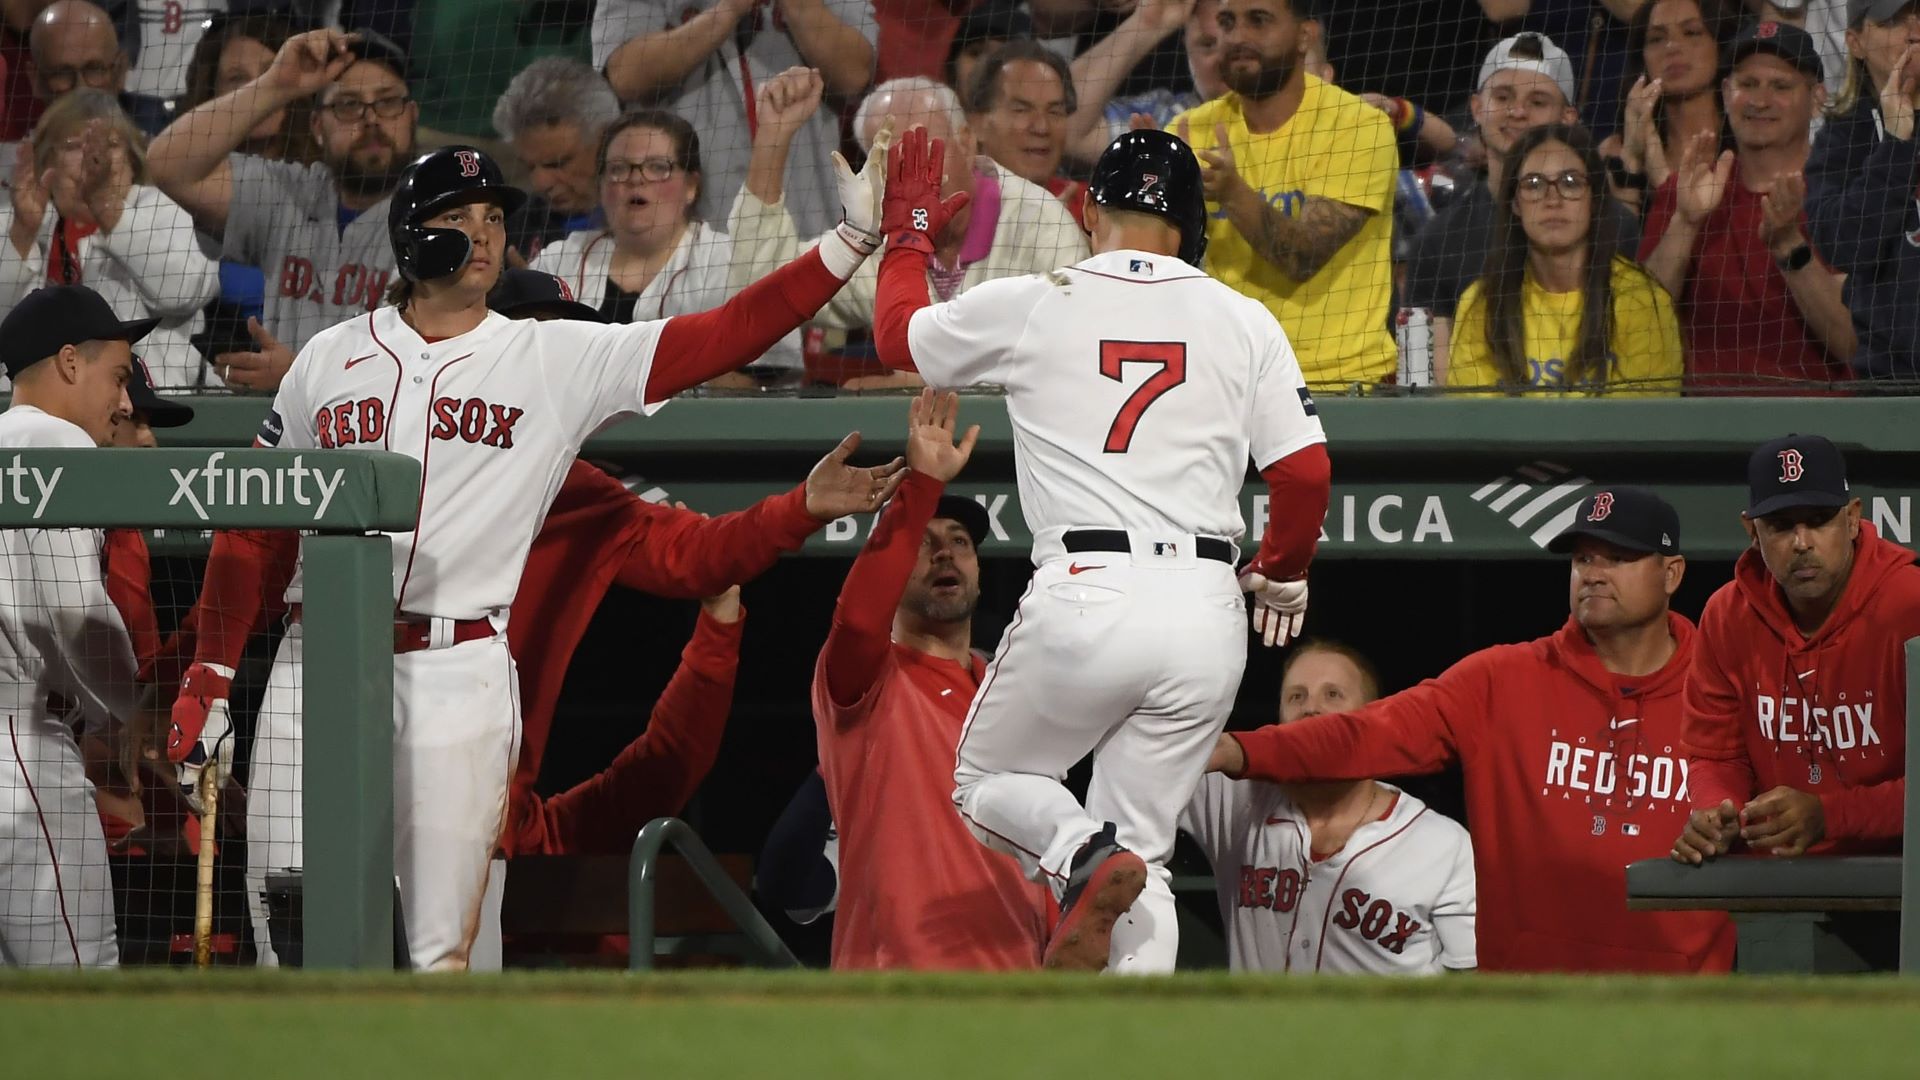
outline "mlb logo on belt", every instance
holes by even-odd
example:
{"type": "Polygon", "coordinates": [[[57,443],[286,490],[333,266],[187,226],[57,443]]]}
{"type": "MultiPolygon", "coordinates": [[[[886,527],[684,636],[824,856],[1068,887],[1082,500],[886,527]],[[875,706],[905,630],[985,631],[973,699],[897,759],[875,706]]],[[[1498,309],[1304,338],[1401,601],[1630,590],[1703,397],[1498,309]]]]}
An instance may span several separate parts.
{"type": "Polygon", "coordinates": [[[1153,547],[1153,554],[1157,556],[1166,556],[1177,557],[1178,553],[1177,544],[1170,542],[1154,542],[1153,547]]]}

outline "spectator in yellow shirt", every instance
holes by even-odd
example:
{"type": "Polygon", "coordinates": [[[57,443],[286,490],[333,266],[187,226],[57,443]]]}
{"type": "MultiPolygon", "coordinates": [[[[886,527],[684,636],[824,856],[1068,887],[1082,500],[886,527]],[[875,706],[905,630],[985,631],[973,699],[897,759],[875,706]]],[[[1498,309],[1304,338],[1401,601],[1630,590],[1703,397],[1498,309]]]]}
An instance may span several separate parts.
{"type": "Polygon", "coordinates": [[[1309,386],[1322,389],[1374,383],[1396,371],[1396,346],[1387,324],[1391,290],[1392,203],[1399,160],[1393,126],[1382,111],[1309,73],[1302,58],[1323,32],[1305,0],[1221,0],[1216,17],[1221,37],[1221,77],[1230,92],[1176,117],[1169,128],[1191,144],[1202,164],[1210,221],[1206,268],[1214,277],[1267,305],[1287,332],[1309,386]]]}
{"type": "Polygon", "coordinates": [[[1446,376],[1448,387],[1499,393],[1533,392],[1623,396],[1677,395],[1682,374],[1681,336],[1671,296],[1652,276],[1620,253],[1614,221],[1603,205],[1605,170],[1584,127],[1552,124],[1531,129],[1514,142],[1503,163],[1486,272],[1462,296],[1446,376]]]}

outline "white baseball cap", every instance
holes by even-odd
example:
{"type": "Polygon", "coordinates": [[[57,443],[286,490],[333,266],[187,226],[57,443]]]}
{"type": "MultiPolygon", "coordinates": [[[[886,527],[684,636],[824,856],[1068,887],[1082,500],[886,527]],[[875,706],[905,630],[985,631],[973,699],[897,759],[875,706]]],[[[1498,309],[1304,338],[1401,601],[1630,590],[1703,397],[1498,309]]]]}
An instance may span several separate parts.
{"type": "Polygon", "coordinates": [[[1480,69],[1475,91],[1481,90],[1496,72],[1509,69],[1535,72],[1549,78],[1560,88],[1567,103],[1571,105],[1575,98],[1574,69],[1569,55],[1543,34],[1528,32],[1508,37],[1497,44],[1487,55],[1480,69]],[[1541,60],[1512,56],[1513,48],[1523,41],[1529,41],[1541,55],[1541,60]]]}

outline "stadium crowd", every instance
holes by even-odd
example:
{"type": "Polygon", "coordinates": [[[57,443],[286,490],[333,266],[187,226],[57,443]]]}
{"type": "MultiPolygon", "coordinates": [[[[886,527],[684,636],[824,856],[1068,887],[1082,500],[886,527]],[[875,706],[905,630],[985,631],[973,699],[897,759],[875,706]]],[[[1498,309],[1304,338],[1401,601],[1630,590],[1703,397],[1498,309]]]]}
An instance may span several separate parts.
{"type": "MultiPolygon", "coordinates": [[[[336,5],[329,16],[356,34],[356,62],[336,77],[289,63],[315,13],[293,2],[23,0],[0,25],[0,159],[8,243],[0,246],[0,314],[38,284],[88,283],[124,316],[163,320],[142,351],[162,391],[272,390],[313,332],[382,303],[395,271],[382,234],[397,172],[421,149],[463,142],[498,152],[537,196],[509,222],[514,261],[559,275],[578,298],[617,322],[705,310],[745,287],[835,224],[831,152],[858,160],[883,122],[914,126],[972,152],[951,154],[945,188],[972,198],[941,239],[928,276],[939,298],[997,277],[1047,271],[1087,253],[1079,216],[1090,162],[1118,132],[1147,123],[1180,133],[1202,157],[1213,218],[1205,270],[1274,311],[1318,392],[1367,393],[1407,386],[1502,394],[1856,393],[1893,391],[1916,379],[1912,236],[1920,232],[1912,122],[1920,15],[1894,0],[1483,0],[1478,4],[1185,0],[976,0],[728,0],[674,7],[659,0],[536,5],[415,0],[336,5]]],[[[856,391],[917,383],[874,359],[871,267],[808,326],[714,386],[741,389],[828,383],[856,391]]]]}
{"type": "MultiPolygon", "coordinates": [[[[167,393],[275,390],[314,333],[387,302],[398,282],[386,216],[402,167],[430,145],[487,145],[516,165],[535,196],[508,218],[512,263],[490,305],[507,316],[629,323],[710,310],[795,258],[838,225],[833,154],[859,159],[883,133],[923,128],[950,148],[940,194],[970,197],[932,244],[926,284],[936,298],[1085,259],[1086,167],[1115,136],[1145,126],[1174,132],[1200,160],[1210,216],[1205,271],[1273,312],[1314,390],[1363,394],[1427,387],[1484,395],[1846,394],[1896,390],[1920,378],[1919,233],[1920,4],[1888,0],[1608,0],[1604,3],[1494,0],[1439,28],[1418,24],[1435,6],[1280,0],[982,0],[959,11],[918,0],[611,0],[550,6],[419,3],[337,7],[355,59],[336,73],[300,58],[329,33],[303,5],[29,2],[4,5],[6,244],[0,244],[0,316],[46,285],[89,285],[122,321],[153,319],[113,439],[136,446],[185,417],[167,393]],[[1469,64],[1386,72],[1379,43],[1438,33],[1469,64]]],[[[1289,653],[1277,725],[1223,737],[1182,823],[1213,859],[1234,967],[1282,970],[1726,970],[1733,930],[1724,914],[1627,912],[1622,866],[1636,858],[1883,851],[1899,839],[1905,744],[1899,643],[1920,633],[1920,570],[1862,519],[1833,444],[1796,435],[1754,450],[1745,525],[1754,543],[1697,627],[1667,606],[1686,572],[1677,514],[1658,494],[1618,487],[1592,493],[1553,549],[1569,557],[1569,621],[1534,642],[1483,649],[1421,686],[1384,697],[1366,657],[1333,641],[1289,653]],[[1446,822],[1385,777],[1461,768],[1473,829],[1446,822]],[[1874,706],[1814,709],[1824,687],[1858,687],[1874,706]],[[1296,826],[1292,847],[1262,848],[1249,830],[1296,826]],[[1423,819],[1420,846],[1390,846],[1423,819]]],[[[983,511],[943,491],[969,459],[949,401],[920,396],[880,520],[848,575],[811,686],[821,766],[769,839],[759,884],[765,900],[810,918],[836,911],[835,967],[1036,967],[1058,913],[1049,894],[970,836],[950,805],[953,748],[987,663],[972,647],[983,511]]],[[[737,589],[850,506],[844,444],[791,491],[720,519],[641,502],[591,465],[576,463],[532,553],[512,628],[527,720],[501,855],[618,852],[642,820],[677,811],[719,755],[745,614],[737,589]],[[533,790],[561,676],[595,603],[612,584],[657,592],[693,580],[701,618],[646,733],[589,782],[545,798],[533,790]],[[723,562],[721,536],[756,538],[751,556],[723,562]]],[[[709,386],[727,391],[827,382],[853,392],[920,385],[875,359],[878,264],[860,267],[810,324],[709,386]]],[[[130,616],[146,586],[109,546],[109,578],[146,677],[178,683],[189,659],[232,675],[247,637],[278,612],[266,596],[222,635],[196,610],[200,652],[130,616]]],[[[102,749],[89,758],[104,815],[177,822],[102,749]]],[[[264,811],[246,824],[261,870],[299,855],[264,811]]],[[[59,404],[45,367],[9,362],[17,402],[59,404]]],[[[256,955],[275,952],[256,904],[256,955]]]]}

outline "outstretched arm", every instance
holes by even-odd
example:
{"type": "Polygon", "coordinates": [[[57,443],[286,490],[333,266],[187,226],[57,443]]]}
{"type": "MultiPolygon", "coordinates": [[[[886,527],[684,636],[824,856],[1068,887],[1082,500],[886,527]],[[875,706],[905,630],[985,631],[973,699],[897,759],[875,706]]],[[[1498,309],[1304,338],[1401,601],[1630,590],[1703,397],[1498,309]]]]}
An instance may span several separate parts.
{"type": "MultiPolygon", "coordinates": [[[[680,665],[653,708],[646,731],[622,750],[609,767],[565,792],[542,801],[539,808],[545,835],[544,854],[621,853],[629,850],[640,828],[653,818],[678,814],[711,769],[718,753],[732,701],[744,617],[737,586],[704,602],[693,636],[684,649],[680,665]]],[[[518,798],[539,798],[529,790],[518,798]]]]}
{"type": "Polygon", "coordinates": [[[925,390],[911,405],[907,460],[908,469],[851,569],[841,591],[820,663],[833,703],[849,708],[865,697],[879,675],[890,650],[893,616],[916,564],[925,535],[945,485],[963,467],[978,436],[978,427],[970,428],[956,446],[953,436],[957,410],[956,394],[937,395],[925,390]]]}

